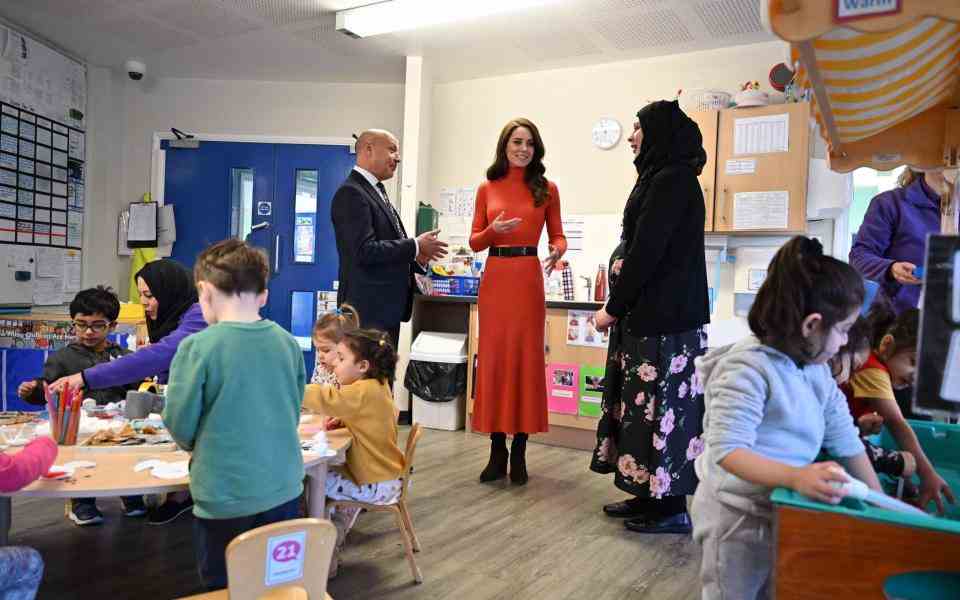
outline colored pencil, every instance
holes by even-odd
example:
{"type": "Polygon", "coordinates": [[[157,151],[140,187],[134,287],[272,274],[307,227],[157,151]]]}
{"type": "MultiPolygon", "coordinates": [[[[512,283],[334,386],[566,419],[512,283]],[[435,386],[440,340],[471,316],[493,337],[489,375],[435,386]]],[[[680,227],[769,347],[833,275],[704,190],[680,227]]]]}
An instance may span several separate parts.
{"type": "Polygon", "coordinates": [[[55,441],[59,439],[59,422],[58,418],[60,399],[60,392],[53,392],[51,397],[52,405],[52,411],[50,414],[50,428],[52,437],[55,441]]]}
{"type": "Polygon", "coordinates": [[[52,416],[54,412],[52,400],[52,394],[49,389],[49,385],[45,382],[43,383],[44,389],[44,395],[46,403],[48,413],[48,417],[52,420],[52,416]]]}
{"type": "Polygon", "coordinates": [[[68,443],[70,445],[75,445],[77,441],[78,431],[81,409],[81,395],[78,389],[74,396],[72,404],[72,416],[69,424],[68,443]]]}
{"type": "Polygon", "coordinates": [[[69,427],[67,425],[71,417],[71,408],[68,402],[64,402],[64,404],[67,404],[66,408],[64,412],[64,420],[61,426],[61,431],[58,437],[59,441],[58,443],[62,445],[68,444],[69,431],[69,427]]]}
{"type": "Polygon", "coordinates": [[[66,384],[62,390],[58,409],[57,422],[58,429],[57,432],[57,437],[58,443],[62,443],[64,433],[63,428],[63,424],[65,409],[70,397],[70,387],[66,384]]]}

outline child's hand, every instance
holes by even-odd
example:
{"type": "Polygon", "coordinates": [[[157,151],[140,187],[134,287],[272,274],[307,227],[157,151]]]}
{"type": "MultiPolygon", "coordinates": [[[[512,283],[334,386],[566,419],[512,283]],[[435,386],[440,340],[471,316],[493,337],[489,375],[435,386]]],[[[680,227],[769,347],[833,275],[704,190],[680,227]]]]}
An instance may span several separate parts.
{"type": "Polygon", "coordinates": [[[862,437],[863,436],[872,435],[880,433],[884,420],[884,418],[875,412],[863,415],[856,421],[862,437]]]}
{"type": "Polygon", "coordinates": [[[323,426],[326,431],[341,428],[343,427],[343,423],[339,419],[332,417],[324,417],[323,422],[323,426]]]}
{"type": "Polygon", "coordinates": [[[17,391],[18,396],[23,399],[27,399],[33,392],[37,386],[37,382],[34,380],[29,380],[31,381],[26,381],[20,384],[17,391]]]}
{"type": "Polygon", "coordinates": [[[935,502],[938,514],[943,516],[944,512],[943,497],[946,497],[951,504],[955,504],[955,497],[950,487],[936,472],[933,472],[921,477],[920,493],[918,505],[924,511],[931,501],[935,502]]]}
{"type": "Polygon", "coordinates": [[[839,489],[833,486],[830,482],[845,483],[848,479],[840,465],[834,462],[826,462],[814,463],[805,467],[797,468],[793,476],[790,487],[797,492],[809,498],[831,504],[838,504],[843,497],[839,489]]]}

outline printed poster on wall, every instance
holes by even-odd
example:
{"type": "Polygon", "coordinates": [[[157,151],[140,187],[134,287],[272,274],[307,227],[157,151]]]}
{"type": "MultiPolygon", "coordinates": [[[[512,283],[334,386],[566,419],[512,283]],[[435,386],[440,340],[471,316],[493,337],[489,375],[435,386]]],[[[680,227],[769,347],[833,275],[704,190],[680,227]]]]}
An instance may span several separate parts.
{"type": "Polygon", "coordinates": [[[580,369],[579,388],[580,395],[579,406],[579,413],[582,416],[595,417],[600,417],[602,413],[602,399],[604,391],[605,381],[605,368],[601,366],[582,365],[580,369]]]}
{"type": "Polygon", "coordinates": [[[594,312],[590,311],[585,311],[569,310],[568,315],[567,344],[573,346],[582,346],[602,348],[607,348],[609,340],[609,332],[600,332],[596,329],[595,322],[594,312]]]}
{"type": "Polygon", "coordinates": [[[548,412],[576,415],[578,411],[578,394],[579,366],[574,364],[549,364],[546,369],[546,378],[548,402],[548,412]]]}

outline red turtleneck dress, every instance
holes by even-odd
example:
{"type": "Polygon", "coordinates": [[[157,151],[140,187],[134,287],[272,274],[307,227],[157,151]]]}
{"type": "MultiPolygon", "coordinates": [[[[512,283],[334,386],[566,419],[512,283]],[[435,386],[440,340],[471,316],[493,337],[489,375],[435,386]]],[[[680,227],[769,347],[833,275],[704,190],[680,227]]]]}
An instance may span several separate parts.
{"type": "MultiPolygon", "coordinates": [[[[542,267],[538,257],[491,257],[487,259],[479,291],[479,341],[475,396],[472,421],[474,430],[484,432],[527,433],[546,432],[548,428],[544,349],[545,303],[542,267]]],[[[538,208],[524,181],[522,168],[511,167],[505,178],[483,183],[478,190],[470,246],[476,252],[495,246],[537,246],[545,223],[550,243],[562,253],[566,250],[566,240],[563,234],[558,188],[549,181],[549,198],[538,208]],[[506,234],[495,233],[491,224],[502,211],[505,220],[517,217],[523,219],[516,229],[506,234]]]]}

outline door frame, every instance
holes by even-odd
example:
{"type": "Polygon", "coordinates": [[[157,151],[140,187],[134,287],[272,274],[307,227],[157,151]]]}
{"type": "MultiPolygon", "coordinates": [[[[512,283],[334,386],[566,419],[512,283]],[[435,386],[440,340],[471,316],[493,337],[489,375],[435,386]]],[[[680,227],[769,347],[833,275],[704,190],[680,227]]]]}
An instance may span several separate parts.
{"type": "MultiPolygon", "coordinates": [[[[199,141],[256,143],[271,144],[293,144],[343,146],[347,146],[351,154],[355,154],[355,140],[350,137],[324,137],[235,134],[203,133],[192,133],[193,138],[199,141]]],[[[152,133],[151,156],[151,170],[149,184],[151,199],[160,206],[164,206],[165,168],[165,157],[166,151],[162,149],[161,142],[165,140],[173,140],[177,138],[171,131],[156,131],[152,133]]]]}

